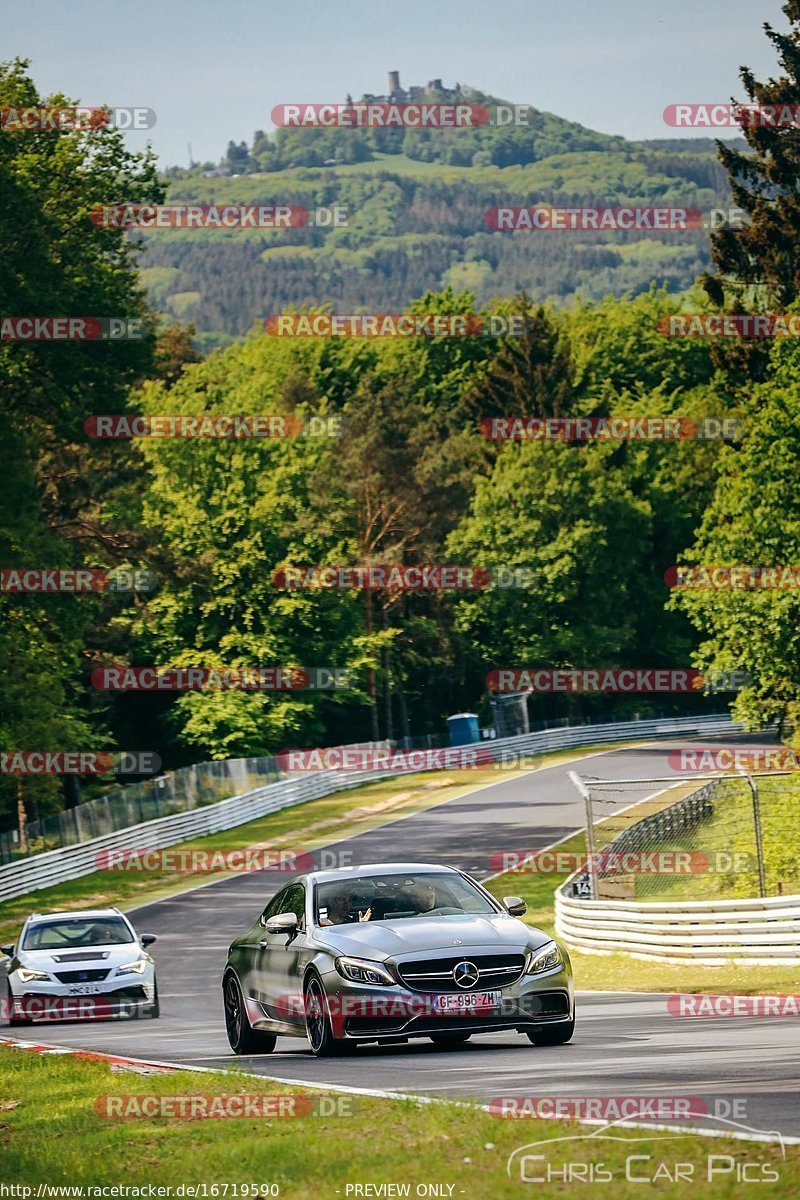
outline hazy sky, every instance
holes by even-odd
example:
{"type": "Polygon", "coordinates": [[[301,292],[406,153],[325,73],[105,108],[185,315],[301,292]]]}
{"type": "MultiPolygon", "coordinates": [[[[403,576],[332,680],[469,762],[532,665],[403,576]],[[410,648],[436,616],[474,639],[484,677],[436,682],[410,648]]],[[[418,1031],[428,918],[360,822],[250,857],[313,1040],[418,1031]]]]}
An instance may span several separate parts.
{"type": "Polygon", "coordinates": [[[117,5],[88,0],[40,0],[28,7],[0,0],[0,57],[27,56],[41,91],[60,90],[85,103],[147,106],[159,115],[154,130],[129,136],[132,148],[151,140],[164,165],[188,162],[188,142],[196,160],[219,159],[229,139],[250,141],[255,128],[271,128],[269,115],[275,103],[327,102],[384,90],[387,70],[399,69],[404,86],[441,76],[446,86],[457,80],[511,100],[528,103],[599,130],[637,138],[675,135],[662,122],[663,107],[674,102],[722,102],[743,98],[737,68],[746,63],[762,78],[776,73],[776,59],[761,27],[764,20],[784,29],[780,0],[573,0],[413,0],[355,2],[351,0],[231,0],[145,0],[117,5]]]}

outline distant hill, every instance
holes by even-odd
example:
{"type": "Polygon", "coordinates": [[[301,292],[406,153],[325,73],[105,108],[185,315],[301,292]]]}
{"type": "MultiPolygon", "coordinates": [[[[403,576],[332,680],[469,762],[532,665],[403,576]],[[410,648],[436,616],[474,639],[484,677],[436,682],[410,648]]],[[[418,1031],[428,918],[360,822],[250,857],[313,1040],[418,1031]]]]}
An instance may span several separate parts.
{"type": "MultiPolygon", "coordinates": [[[[486,210],[499,205],[677,205],[708,210],[729,205],[727,178],[710,139],[630,142],[531,108],[527,126],[444,130],[278,129],[273,137],[257,131],[251,146],[230,144],[224,162],[167,170],[170,202],[298,204],[307,207],[342,205],[349,213],[346,227],[221,231],[163,230],[148,236],[142,258],[143,278],[153,302],[171,316],[193,321],[205,348],[227,342],[270,314],[302,305],[331,304],[336,311],[396,311],[425,291],[450,285],[475,291],[480,303],[525,288],[532,297],[566,304],[580,294],[588,298],[646,290],[653,280],[684,291],[709,263],[707,233],[499,232],[487,228],[486,210]]],[[[468,88],[469,101],[489,106],[511,103],[468,88]]]]}

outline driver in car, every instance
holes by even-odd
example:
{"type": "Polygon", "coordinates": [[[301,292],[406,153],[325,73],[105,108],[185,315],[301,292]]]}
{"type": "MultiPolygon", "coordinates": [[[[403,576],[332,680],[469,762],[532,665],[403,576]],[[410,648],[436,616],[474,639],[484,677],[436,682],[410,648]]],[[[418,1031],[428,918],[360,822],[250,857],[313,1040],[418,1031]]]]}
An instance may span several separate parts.
{"type": "MultiPolygon", "coordinates": [[[[333,898],[328,905],[326,917],[320,919],[320,924],[325,926],[346,923],[354,923],[357,919],[350,915],[355,906],[355,896],[351,893],[340,893],[333,898]]],[[[357,922],[362,922],[371,920],[372,910],[370,906],[364,911],[358,910],[357,922]]]]}
{"type": "Polygon", "coordinates": [[[437,898],[436,891],[433,885],[428,882],[426,883],[417,883],[410,891],[409,896],[409,900],[417,910],[418,916],[430,911],[437,907],[437,898]]]}

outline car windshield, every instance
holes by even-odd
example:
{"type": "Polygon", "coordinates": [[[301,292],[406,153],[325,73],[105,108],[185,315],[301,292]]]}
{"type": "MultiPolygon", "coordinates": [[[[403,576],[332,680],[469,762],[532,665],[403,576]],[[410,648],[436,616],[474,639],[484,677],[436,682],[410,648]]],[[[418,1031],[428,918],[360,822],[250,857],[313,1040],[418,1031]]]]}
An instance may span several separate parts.
{"type": "Polygon", "coordinates": [[[65,918],[35,924],[27,931],[22,948],[28,950],[61,950],[75,948],[132,943],[134,939],[129,926],[121,917],[65,918]]]}
{"type": "Polygon", "coordinates": [[[384,921],[417,918],[421,916],[490,915],[498,911],[476,887],[460,875],[437,872],[364,876],[321,883],[316,888],[316,922],[322,926],[369,921],[384,921]]]}

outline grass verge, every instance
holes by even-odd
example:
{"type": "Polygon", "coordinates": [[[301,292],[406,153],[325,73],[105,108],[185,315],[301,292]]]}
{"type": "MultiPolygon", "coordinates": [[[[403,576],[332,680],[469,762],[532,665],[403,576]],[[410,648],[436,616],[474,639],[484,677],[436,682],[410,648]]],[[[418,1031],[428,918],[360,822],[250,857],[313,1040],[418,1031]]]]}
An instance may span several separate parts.
{"type": "MultiPolygon", "coordinates": [[[[123,1186],[145,1189],[129,1195],[148,1195],[148,1187],[197,1188],[194,1196],[267,1196],[274,1193],[292,1200],[335,1200],[349,1196],[426,1195],[417,1188],[437,1185],[441,1190],[426,1194],[468,1200],[509,1200],[520,1195],[519,1156],[511,1178],[505,1172],[509,1154],[524,1144],[573,1136],[579,1139],[533,1149],[547,1161],[526,1163],[527,1172],[538,1175],[572,1161],[585,1171],[600,1161],[612,1180],[594,1183],[592,1194],[600,1198],[642,1194],[642,1185],[626,1183],[626,1158],[636,1154],[635,1173],[665,1185],[678,1164],[691,1164],[693,1196],[726,1200],[741,1193],[737,1177],[748,1162],[750,1178],[773,1178],[758,1187],[760,1197],[800,1194],[800,1161],[796,1146],[786,1147],[784,1160],[780,1145],[705,1138],[695,1133],[670,1135],[640,1129],[615,1129],[620,1141],[588,1141],[591,1129],[570,1121],[501,1119],[471,1107],[366,1097],[339,1097],[347,1115],[186,1119],[165,1116],[124,1118],[100,1115],[105,1096],[124,1097],[124,1106],[141,1104],[141,1097],[244,1094],[251,1096],[307,1095],[318,1102],[321,1094],[237,1074],[159,1073],[146,1076],[111,1072],[106,1064],[64,1056],[48,1056],[0,1047],[4,1097],[0,1102],[0,1157],[3,1180],[34,1189],[27,1195],[48,1196],[47,1185],[55,1189],[123,1186]],[[394,1184],[409,1191],[364,1191],[367,1185],[394,1184]],[[716,1172],[709,1181],[709,1155],[716,1172]]],[[[536,1185],[536,1196],[562,1197],[575,1186],[560,1180],[536,1185]]],[[[533,1060],[544,1052],[523,1042],[520,1059],[533,1060]]],[[[56,1196],[82,1193],[54,1190],[56,1196]]]]}

